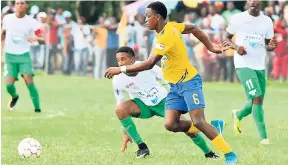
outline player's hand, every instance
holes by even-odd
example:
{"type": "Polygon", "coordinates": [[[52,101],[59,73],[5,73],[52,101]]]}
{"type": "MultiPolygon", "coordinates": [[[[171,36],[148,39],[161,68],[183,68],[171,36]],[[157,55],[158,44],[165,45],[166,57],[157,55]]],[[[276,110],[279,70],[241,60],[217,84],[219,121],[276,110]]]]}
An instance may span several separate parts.
{"type": "Polygon", "coordinates": [[[105,75],[104,73],[105,78],[109,78],[109,79],[113,78],[114,75],[117,75],[121,73],[120,67],[112,67],[108,68],[105,72],[105,75]]]}
{"type": "Polygon", "coordinates": [[[242,46],[238,46],[236,50],[239,55],[243,55],[247,54],[247,53],[244,47],[242,46]]]}
{"type": "Polygon", "coordinates": [[[224,47],[226,51],[227,50],[231,48],[233,48],[230,42],[224,41],[223,41],[221,45],[222,45],[223,49],[224,47]]]}
{"type": "Polygon", "coordinates": [[[127,148],[127,143],[129,142],[133,143],[132,139],[128,136],[126,132],[123,132],[123,138],[121,150],[123,152],[125,152],[127,148]]]}
{"type": "Polygon", "coordinates": [[[273,51],[278,45],[278,41],[274,38],[272,38],[268,44],[268,47],[270,51],[273,51]]]}
{"type": "Polygon", "coordinates": [[[228,45],[225,47],[221,45],[214,45],[212,49],[208,51],[218,54],[221,54],[222,53],[230,48],[230,46],[228,45]]]}
{"type": "Polygon", "coordinates": [[[37,41],[38,39],[38,37],[36,36],[29,36],[27,39],[27,41],[31,43],[37,41]]]}

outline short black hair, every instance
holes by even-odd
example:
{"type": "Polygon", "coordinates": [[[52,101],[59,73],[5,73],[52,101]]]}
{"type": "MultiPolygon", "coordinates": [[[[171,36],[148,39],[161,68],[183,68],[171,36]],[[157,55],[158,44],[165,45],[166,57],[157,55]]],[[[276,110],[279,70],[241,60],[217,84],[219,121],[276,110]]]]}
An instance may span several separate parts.
{"type": "MultiPolygon", "coordinates": [[[[29,5],[29,4],[28,0],[24,0],[25,4],[29,5]]],[[[12,4],[15,5],[16,4],[16,0],[12,1],[12,4]]]]}
{"type": "Polygon", "coordinates": [[[155,1],[157,2],[153,2],[148,5],[147,8],[151,8],[152,10],[156,12],[156,14],[158,14],[162,16],[164,20],[167,18],[167,9],[165,5],[161,2],[159,1],[155,1]]]}
{"type": "Polygon", "coordinates": [[[116,52],[117,53],[126,53],[131,56],[135,57],[135,54],[132,48],[127,46],[123,46],[119,48],[118,49],[116,52]]]}

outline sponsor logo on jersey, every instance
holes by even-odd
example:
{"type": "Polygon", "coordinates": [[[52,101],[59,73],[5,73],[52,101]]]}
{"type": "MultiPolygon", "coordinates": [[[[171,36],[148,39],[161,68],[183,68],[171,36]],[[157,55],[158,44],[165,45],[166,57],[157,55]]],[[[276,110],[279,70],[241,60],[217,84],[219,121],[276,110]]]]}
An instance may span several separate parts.
{"type": "Polygon", "coordinates": [[[150,101],[154,104],[156,104],[158,100],[158,97],[156,95],[155,98],[150,101]]]}
{"type": "Polygon", "coordinates": [[[126,84],[126,88],[129,88],[133,86],[134,84],[134,82],[129,83],[127,86],[126,84]]]}
{"type": "Polygon", "coordinates": [[[155,48],[160,50],[164,50],[164,44],[156,43],[155,48]]]}

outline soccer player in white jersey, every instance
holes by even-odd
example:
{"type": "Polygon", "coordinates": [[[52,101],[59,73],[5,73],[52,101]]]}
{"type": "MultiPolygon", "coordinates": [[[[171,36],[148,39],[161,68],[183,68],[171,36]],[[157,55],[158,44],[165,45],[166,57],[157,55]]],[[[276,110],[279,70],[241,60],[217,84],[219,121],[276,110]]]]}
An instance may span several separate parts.
{"type": "MultiPolygon", "coordinates": [[[[167,92],[165,88],[160,84],[158,80],[165,82],[162,73],[161,68],[155,65],[153,69],[137,73],[127,74],[122,73],[119,75],[113,77],[113,83],[114,93],[117,103],[116,109],[116,113],[123,127],[124,131],[123,142],[121,149],[123,153],[127,148],[127,143],[134,141],[138,145],[139,149],[137,152],[137,158],[144,157],[150,154],[149,150],[147,146],[142,139],[138,133],[135,125],[131,117],[146,119],[150,118],[154,116],[165,117],[165,103],[167,92]],[[125,92],[129,94],[130,100],[125,100],[124,96],[125,92]]],[[[133,49],[129,47],[120,47],[117,51],[116,57],[119,66],[124,66],[131,65],[135,63],[135,57],[133,49]]],[[[186,133],[192,140],[204,153],[206,158],[210,158],[215,159],[219,157],[210,149],[202,135],[196,132],[194,133],[186,133]]],[[[211,124],[218,129],[219,132],[222,132],[223,126],[223,120],[212,120],[211,124]]],[[[181,116],[183,120],[186,120],[184,116],[181,116]]]]}
{"type": "Polygon", "coordinates": [[[264,119],[264,114],[262,106],[266,88],[265,63],[266,51],[273,51],[277,46],[277,42],[274,38],[274,33],[272,20],[267,16],[260,13],[260,7],[261,3],[260,0],[248,0],[249,9],[232,17],[229,26],[227,27],[228,37],[230,40],[225,43],[224,46],[229,45],[234,49],[235,49],[234,62],[237,74],[240,81],[245,90],[247,97],[247,102],[241,109],[232,111],[234,119],[234,130],[237,136],[241,133],[240,126],[240,121],[245,117],[252,113],[254,119],[260,136],[260,144],[269,144],[264,119]],[[234,34],[236,38],[235,44],[231,40],[234,34]]]}
{"type": "Polygon", "coordinates": [[[19,98],[19,96],[17,92],[14,84],[16,79],[17,81],[19,72],[24,79],[28,89],[36,112],[41,112],[40,106],[39,95],[36,87],[33,81],[34,72],[31,58],[29,53],[30,47],[29,43],[37,41],[43,41],[43,38],[41,37],[40,24],[34,19],[26,14],[27,9],[28,5],[25,0],[16,0],[15,3],[16,12],[12,14],[5,15],[3,19],[2,29],[1,34],[1,41],[5,39],[5,43],[4,48],[5,56],[4,73],[6,84],[6,88],[8,92],[12,98],[8,106],[9,110],[13,110],[19,98]]]}

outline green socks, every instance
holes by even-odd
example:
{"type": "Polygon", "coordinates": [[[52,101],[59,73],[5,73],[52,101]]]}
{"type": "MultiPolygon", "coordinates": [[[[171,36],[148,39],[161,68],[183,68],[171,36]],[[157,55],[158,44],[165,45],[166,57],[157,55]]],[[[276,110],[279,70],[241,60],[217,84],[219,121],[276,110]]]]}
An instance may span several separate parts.
{"type": "MultiPolygon", "coordinates": [[[[139,145],[139,144],[143,143],[143,142],[138,132],[137,131],[136,127],[131,117],[130,116],[122,120],[120,120],[120,121],[124,129],[134,142],[139,145]]],[[[191,138],[192,140],[204,153],[205,154],[209,153],[211,150],[205,140],[201,133],[198,133],[198,136],[194,138],[191,138]]]]}
{"type": "Polygon", "coordinates": [[[253,104],[252,112],[254,120],[256,124],[261,140],[263,139],[267,139],[267,135],[266,128],[264,120],[264,112],[261,104],[253,104]]]}
{"type": "MultiPolygon", "coordinates": [[[[40,109],[40,106],[39,95],[34,83],[27,85],[28,90],[29,90],[32,101],[35,108],[36,109],[40,109]]],[[[13,98],[17,97],[18,95],[16,91],[15,85],[13,84],[6,84],[6,87],[7,91],[11,96],[13,98]]]]}
{"type": "Polygon", "coordinates": [[[252,109],[252,101],[250,100],[247,102],[246,103],[243,108],[238,111],[237,112],[236,114],[238,119],[241,120],[243,120],[241,119],[249,115],[250,113],[251,115],[252,109]]]}
{"type": "MultiPolygon", "coordinates": [[[[143,142],[138,132],[137,131],[136,127],[131,117],[130,116],[122,120],[120,120],[120,121],[124,129],[134,142],[139,145],[139,144],[143,143],[143,142]]],[[[211,150],[205,140],[201,133],[198,133],[198,136],[194,138],[191,138],[192,140],[204,153],[205,154],[209,153],[211,150]]]]}
{"type": "Polygon", "coordinates": [[[29,90],[32,101],[35,108],[36,109],[40,109],[40,105],[39,96],[37,89],[34,83],[30,83],[32,84],[27,85],[28,90],[29,90]]]}
{"type": "Polygon", "coordinates": [[[15,85],[13,84],[6,84],[6,87],[7,91],[11,96],[13,98],[17,97],[18,95],[16,91],[15,85]]]}
{"type": "Polygon", "coordinates": [[[198,133],[197,137],[193,138],[191,138],[194,143],[205,153],[203,154],[208,154],[211,150],[208,145],[206,141],[202,135],[202,133],[198,133]]]}
{"type": "Polygon", "coordinates": [[[132,119],[130,115],[129,117],[125,118],[126,119],[120,120],[120,121],[124,129],[130,137],[135,143],[139,145],[139,144],[143,143],[143,142],[138,132],[137,131],[135,124],[132,119]]]}

